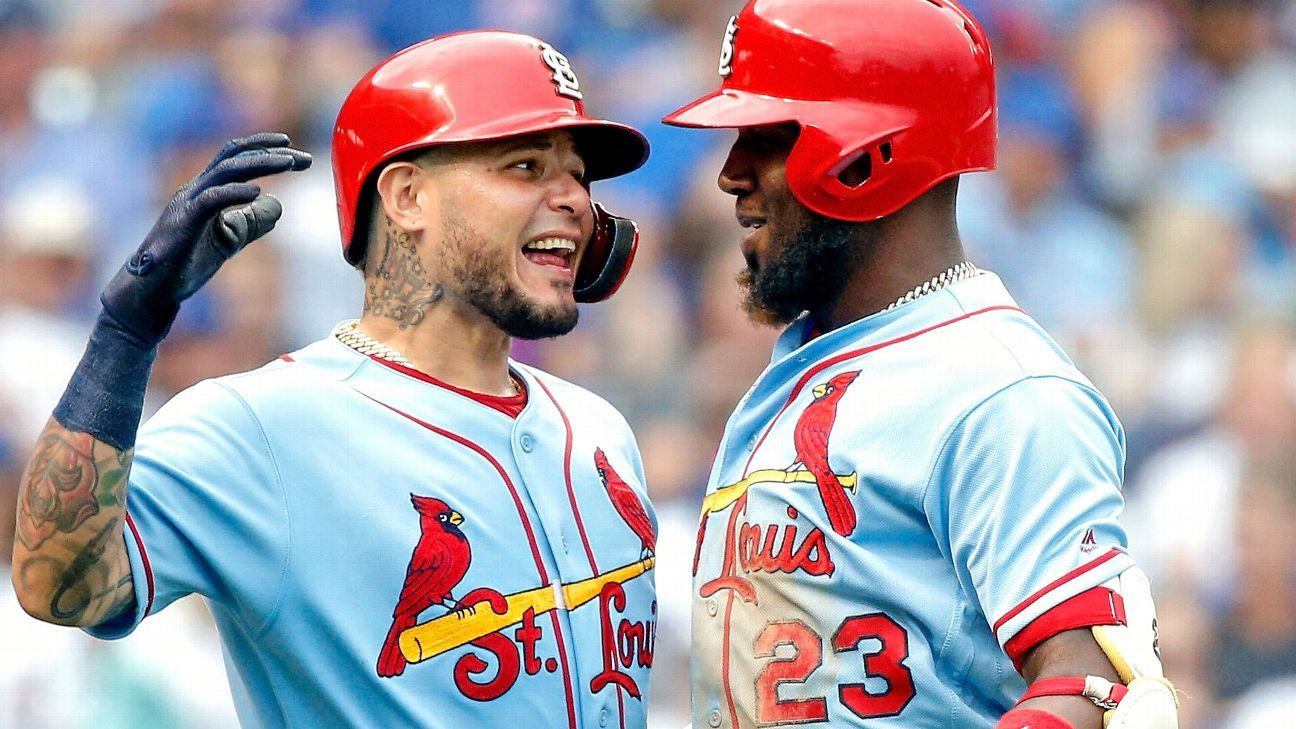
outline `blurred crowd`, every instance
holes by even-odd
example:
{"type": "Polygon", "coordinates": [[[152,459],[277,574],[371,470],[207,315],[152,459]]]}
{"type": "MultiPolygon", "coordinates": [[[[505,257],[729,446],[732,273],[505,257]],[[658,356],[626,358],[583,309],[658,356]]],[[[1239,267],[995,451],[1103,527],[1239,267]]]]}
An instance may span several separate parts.
{"type": "MultiPolygon", "coordinates": [[[[727,413],[767,362],[775,332],[747,322],[732,279],[742,265],[731,201],[713,184],[731,135],[666,128],[656,122],[663,113],[713,87],[722,29],[737,0],[0,0],[0,541],[0,727],[221,727],[234,725],[218,647],[202,602],[186,599],[149,621],[129,640],[106,644],[23,617],[7,580],[14,495],[24,460],[80,355],[101,287],[151,226],[171,192],[201,168],[225,139],[261,130],[285,131],[317,157],[308,174],[266,184],[287,210],[276,232],[238,256],[183,310],[154,368],[149,408],[202,378],[255,367],[327,333],[337,321],[358,316],[362,280],[341,260],[327,152],[334,116],[347,90],[374,63],[398,48],[436,34],[473,27],[500,27],[545,37],[573,59],[592,111],[643,128],[654,148],[644,169],[593,190],[611,210],[637,218],[645,235],[631,277],[612,301],[584,308],[577,332],[556,341],[516,343],[515,355],[596,390],[622,409],[636,429],[660,523],[658,578],[661,606],[650,722],[675,729],[687,721],[688,572],[700,495],[727,413]]],[[[1128,433],[1127,522],[1133,551],[1154,579],[1167,672],[1182,690],[1184,729],[1296,727],[1296,0],[964,0],[993,38],[1000,77],[1000,170],[963,179],[960,211],[965,244],[974,263],[999,274],[1022,306],[1044,324],[1112,401],[1128,433]]]]}

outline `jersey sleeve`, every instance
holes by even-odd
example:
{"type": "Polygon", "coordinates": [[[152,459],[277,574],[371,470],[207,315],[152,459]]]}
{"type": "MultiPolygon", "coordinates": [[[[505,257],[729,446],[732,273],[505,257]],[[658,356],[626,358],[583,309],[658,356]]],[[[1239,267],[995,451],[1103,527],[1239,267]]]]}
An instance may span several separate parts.
{"type": "Polygon", "coordinates": [[[86,631],[97,637],[112,639],[126,636],[148,615],[189,594],[199,594],[225,607],[233,616],[243,618],[254,632],[260,628],[252,616],[265,614],[276,598],[287,559],[287,515],[280,480],[270,447],[256,418],[243,400],[224,384],[208,381],[177,395],[141,428],[130,473],[124,538],[131,563],[137,610],[86,631]]]}
{"type": "Polygon", "coordinates": [[[952,428],[933,469],[923,506],[963,588],[990,622],[998,641],[1019,670],[1028,650],[1058,633],[1075,628],[1124,622],[1120,600],[1109,582],[1134,563],[1126,552],[1127,536],[1117,520],[1124,504],[1120,491],[1124,459],[1124,436],[1113,412],[1098,393],[1078,383],[1058,377],[1039,377],[1022,380],[985,399],[952,428]]]}

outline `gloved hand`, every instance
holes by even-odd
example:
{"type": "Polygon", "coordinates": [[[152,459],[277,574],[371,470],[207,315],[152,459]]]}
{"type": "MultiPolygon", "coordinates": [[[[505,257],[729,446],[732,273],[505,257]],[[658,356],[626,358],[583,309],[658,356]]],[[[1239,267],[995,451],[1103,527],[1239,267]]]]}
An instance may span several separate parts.
{"type": "Polygon", "coordinates": [[[1178,729],[1178,698],[1174,686],[1164,678],[1155,676],[1141,676],[1133,680],[1128,686],[1128,691],[1114,710],[1107,711],[1104,715],[1104,728],[1109,729],[1178,729]]]}
{"type": "Polygon", "coordinates": [[[142,244],[101,293],[101,300],[105,313],[148,350],[156,346],[168,333],[182,302],[204,285],[231,256],[272,229],[283,211],[277,199],[261,193],[260,188],[249,180],[289,170],[305,170],[312,162],[310,154],[287,146],[290,138],[280,133],[262,133],[228,142],[204,170],[174,195],[163,213],[142,244]]]}
{"type": "Polygon", "coordinates": [[[102,309],[83,355],[53,415],[67,429],[88,434],[123,451],[133,447],[149,375],[158,345],[168,332],[183,302],[204,285],[231,256],[272,229],[282,212],[280,203],[249,180],[280,172],[306,169],[312,162],[310,154],[287,146],[290,138],[281,133],[262,133],[228,142],[201,174],[179,189],[139,248],[108,284],[101,296],[102,309]]]}

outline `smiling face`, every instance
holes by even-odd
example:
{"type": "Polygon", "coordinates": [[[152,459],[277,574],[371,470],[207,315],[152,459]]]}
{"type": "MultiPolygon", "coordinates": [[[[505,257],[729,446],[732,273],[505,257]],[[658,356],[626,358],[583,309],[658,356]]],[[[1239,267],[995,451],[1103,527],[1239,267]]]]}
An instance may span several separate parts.
{"type": "Polygon", "coordinates": [[[836,300],[843,290],[856,250],[860,226],[824,217],[807,209],[789,189],[786,176],[786,161],[800,130],[794,122],[741,129],[717,181],[722,190],[737,197],[736,214],[741,225],[751,230],[740,245],[748,266],[738,277],[746,293],[746,308],[753,319],[766,324],[786,324],[805,311],[816,311],[836,300]]]}
{"type": "Polygon", "coordinates": [[[551,132],[492,142],[470,144],[454,151],[445,171],[449,185],[443,185],[443,244],[452,283],[458,283],[461,296],[511,336],[532,339],[565,334],[575,326],[578,314],[573,294],[575,272],[593,229],[591,202],[585,178],[585,165],[569,132],[551,132]]]}
{"type": "MultiPolygon", "coordinates": [[[[404,167],[408,186],[386,185],[406,192],[387,205],[389,228],[423,231],[418,247],[425,280],[435,282],[435,297],[483,315],[510,336],[531,339],[564,335],[576,325],[578,313],[573,294],[575,271],[593,230],[591,201],[584,178],[585,164],[568,132],[547,132],[493,141],[437,146],[404,167]]],[[[397,230],[396,241],[385,249],[402,246],[397,230]]]]}

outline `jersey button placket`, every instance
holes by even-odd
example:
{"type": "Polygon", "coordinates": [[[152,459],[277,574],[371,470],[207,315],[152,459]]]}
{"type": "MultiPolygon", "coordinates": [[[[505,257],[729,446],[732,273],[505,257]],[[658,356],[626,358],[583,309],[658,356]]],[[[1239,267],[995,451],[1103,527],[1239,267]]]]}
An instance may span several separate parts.
{"type": "Polygon", "coordinates": [[[599,719],[599,723],[598,721],[600,727],[606,727],[608,723],[609,719],[609,711],[605,708],[600,711],[599,719]]]}
{"type": "Polygon", "coordinates": [[[531,453],[534,449],[535,445],[534,438],[528,433],[524,433],[520,436],[519,443],[522,451],[526,453],[531,453]]]}
{"type": "Polygon", "coordinates": [[[713,709],[708,715],[707,722],[710,727],[716,728],[721,726],[721,715],[719,709],[713,709]]]}

